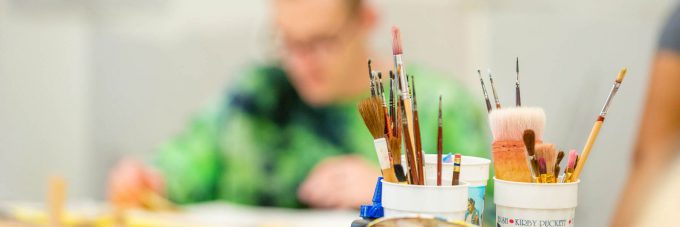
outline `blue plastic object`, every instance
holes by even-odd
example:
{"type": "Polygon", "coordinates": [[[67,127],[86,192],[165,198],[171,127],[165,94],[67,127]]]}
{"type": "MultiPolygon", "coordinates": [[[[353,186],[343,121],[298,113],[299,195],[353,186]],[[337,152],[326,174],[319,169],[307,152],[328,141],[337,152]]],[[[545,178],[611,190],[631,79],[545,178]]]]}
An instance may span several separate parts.
{"type": "Polygon", "coordinates": [[[444,157],[443,158],[443,163],[452,163],[453,161],[452,153],[450,153],[444,157]]]}
{"type": "Polygon", "coordinates": [[[384,210],[381,203],[382,197],[382,181],[383,177],[378,177],[378,179],[374,191],[373,200],[372,198],[373,205],[361,205],[360,210],[360,216],[364,219],[375,219],[380,218],[384,216],[384,210]]]}

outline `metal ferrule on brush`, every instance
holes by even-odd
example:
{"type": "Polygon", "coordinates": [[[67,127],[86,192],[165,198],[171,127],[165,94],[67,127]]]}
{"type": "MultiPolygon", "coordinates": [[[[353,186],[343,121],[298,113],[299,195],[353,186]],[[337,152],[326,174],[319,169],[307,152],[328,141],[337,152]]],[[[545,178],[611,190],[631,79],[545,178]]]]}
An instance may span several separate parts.
{"type": "Polygon", "coordinates": [[[379,72],[379,95],[381,96],[382,100],[382,104],[384,108],[387,108],[387,100],[386,100],[384,88],[382,78],[381,80],[381,75],[379,72]]]}
{"type": "Polygon", "coordinates": [[[399,82],[401,86],[401,91],[402,95],[405,99],[409,97],[409,86],[406,78],[404,65],[401,54],[397,55],[394,55],[394,59],[396,71],[397,71],[396,74],[399,80],[399,82]]]}
{"type": "Polygon", "coordinates": [[[616,94],[621,84],[621,83],[618,82],[613,85],[609,95],[608,96],[602,110],[601,109],[600,117],[604,118],[606,115],[610,106],[611,102],[613,98],[616,94]]]}
{"type": "Polygon", "coordinates": [[[438,125],[440,127],[444,126],[443,125],[442,120],[442,114],[443,113],[439,112],[438,125]]]}
{"type": "Polygon", "coordinates": [[[374,74],[371,70],[371,72],[369,72],[370,79],[370,83],[371,97],[376,96],[375,82],[374,79],[374,74]]]}
{"type": "Polygon", "coordinates": [[[491,86],[494,99],[495,105],[496,103],[496,108],[500,108],[500,101],[499,101],[495,85],[493,79],[493,75],[491,71],[492,70],[488,70],[490,84],[491,86]]]}

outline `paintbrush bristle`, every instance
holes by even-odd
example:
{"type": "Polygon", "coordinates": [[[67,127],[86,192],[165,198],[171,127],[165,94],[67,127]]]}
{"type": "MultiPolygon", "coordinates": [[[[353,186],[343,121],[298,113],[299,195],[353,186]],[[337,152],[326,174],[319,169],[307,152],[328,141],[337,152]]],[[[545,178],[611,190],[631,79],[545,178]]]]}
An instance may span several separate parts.
{"type": "Polygon", "coordinates": [[[547,173],[547,167],[546,169],[547,165],[546,160],[544,158],[540,158],[538,161],[539,165],[539,171],[541,174],[546,173],[547,173]]]}
{"type": "Polygon", "coordinates": [[[388,138],[388,143],[389,151],[391,155],[393,162],[393,163],[397,164],[401,163],[401,147],[402,143],[401,139],[399,135],[388,138]]]}
{"type": "Polygon", "coordinates": [[[570,150],[569,153],[568,161],[567,166],[568,169],[572,169],[573,170],[575,166],[576,162],[577,155],[578,155],[576,150],[570,150]]]}
{"type": "Polygon", "coordinates": [[[565,155],[564,151],[559,151],[558,155],[557,156],[556,165],[560,165],[560,164],[563,159],[565,155]]]}
{"type": "Polygon", "coordinates": [[[538,177],[538,174],[540,174],[539,166],[538,161],[537,159],[531,159],[531,167],[533,171],[534,175],[538,177]]]}
{"type": "Polygon", "coordinates": [[[627,72],[627,67],[626,69],[625,67],[621,69],[616,79],[617,84],[618,83],[622,83],[623,80],[627,72]]]}
{"type": "Polygon", "coordinates": [[[365,124],[369,130],[374,139],[380,138],[384,136],[384,130],[385,126],[384,117],[384,112],[382,108],[381,100],[377,97],[372,97],[361,100],[358,105],[359,112],[363,119],[365,124]]]}
{"type": "Polygon", "coordinates": [[[545,156],[547,167],[547,172],[549,173],[553,173],[556,161],[557,155],[556,148],[554,144],[544,144],[548,146],[546,151],[545,152],[545,156]]]}
{"type": "Polygon", "coordinates": [[[393,26],[392,29],[392,45],[393,55],[398,55],[403,54],[402,44],[401,41],[400,30],[397,26],[393,26]]]}
{"type": "Polygon", "coordinates": [[[535,134],[533,130],[529,129],[528,129],[524,131],[523,136],[523,141],[525,145],[529,156],[534,156],[535,152],[534,147],[535,149],[535,134]]]}
{"type": "Polygon", "coordinates": [[[530,107],[512,107],[514,108],[494,109],[489,115],[489,122],[494,141],[523,141],[523,134],[525,130],[530,129],[534,131],[536,141],[541,141],[545,125],[545,114],[542,108],[530,107]]]}
{"type": "Polygon", "coordinates": [[[550,161],[549,156],[550,156],[550,152],[555,150],[555,144],[543,143],[542,144],[538,144],[535,146],[535,150],[537,157],[542,157],[546,158],[546,161],[550,161]]]}
{"type": "Polygon", "coordinates": [[[394,167],[395,174],[397,178],[398,182],[403,182],[407,181],[406,175],[404,170],[403,165],[399,164],[395,164],[394,167]]]}

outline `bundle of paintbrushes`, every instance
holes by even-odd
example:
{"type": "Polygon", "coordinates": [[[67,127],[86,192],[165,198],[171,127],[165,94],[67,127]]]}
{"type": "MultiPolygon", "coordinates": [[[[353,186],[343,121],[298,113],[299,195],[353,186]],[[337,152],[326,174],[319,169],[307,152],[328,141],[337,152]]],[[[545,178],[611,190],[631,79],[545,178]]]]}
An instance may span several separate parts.
{"type": "Polygon", "coordinates": [[[560,177],[560,163],[565,155],[563,151],[558,152],[553,144],[543,143],[542,139],[546,121],[545,113],[541,108],[521,106],[519,75],[519,64],[516,60],[515,105],[508,108],[502,108],[493,79],[493,75],[489,69],[488,75],[496,109],[493,110],[480,69],[478,71],[486,106],[489,113],[489,122],[493,137],[492,150],[492,155],[495,167],[495,174],[498,179],[510,181],[547,183],[568,182],[576,181],[593,145],[606,114],[612,98],[616,93],[626,73],[626,68],[622,69],[619,74],[584,148],[582,158],[579,159],[575,150],[570,151],[567,166],[563,169],[564,177],[560,177]]]}
{"type": "MultiPolygon", "coordinates": [[[[383,81],[382,73],[374,71],[369,60],[368,65],[368,74],[371,97],[361,101],[358,107],[365,124],[373,136],[377,154],[384,178],[387,182],[396,182],[420,185],[424,185],[425,179],[423,155],[417,103],[417,95],[415,87],[415,80],[411,75],[410,79],[406,73],[403,60],[403,52],[399,28],[394,27],[392,31],[394,69],[389,71],[389,78],[383,81]],[[402,146],[405,153],[406,163],[402,164],[402,146]]],[[[439,118],[438,147],[441,151],[441,129],[441,109],[439,118]]],[[[441,108],[441,96],[440,98],[440,110],[441,108]]]]}

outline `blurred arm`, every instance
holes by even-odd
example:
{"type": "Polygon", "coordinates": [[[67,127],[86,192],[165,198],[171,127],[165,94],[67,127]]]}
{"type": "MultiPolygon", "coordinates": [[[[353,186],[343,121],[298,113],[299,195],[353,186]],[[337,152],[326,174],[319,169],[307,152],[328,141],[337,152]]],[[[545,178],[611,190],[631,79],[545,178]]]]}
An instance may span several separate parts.
{"type": "Polygon", "coordinates": [[[166,187],[165,191],[167,196],[174,202],[183,203],[195,202],[208,200],[216,198],[217,185],[221,170],[222,157],[219,151],[218,140],[218,126],[219,112],[215,110],[209,110],[202,113],[192,120],[189,127],[179,136],[169,141],[160,148],[155,155],[155,166],[162,171],[166,187]]]}
{"type": "Polygon", "coordinates": [[[653,63],[652,74],[647,94],[647,99],[634,154],[630,174],[626,188],[622,195],[618,209],[613,219],[612,226],[627,226],[636,215],[637,211],[649,188],[649,184],[653,183],[656,177],[663,174],[668,164],[674,155],[674,150],[680,131],[680,52],[668,51],[659,51],[653,63]]]}

